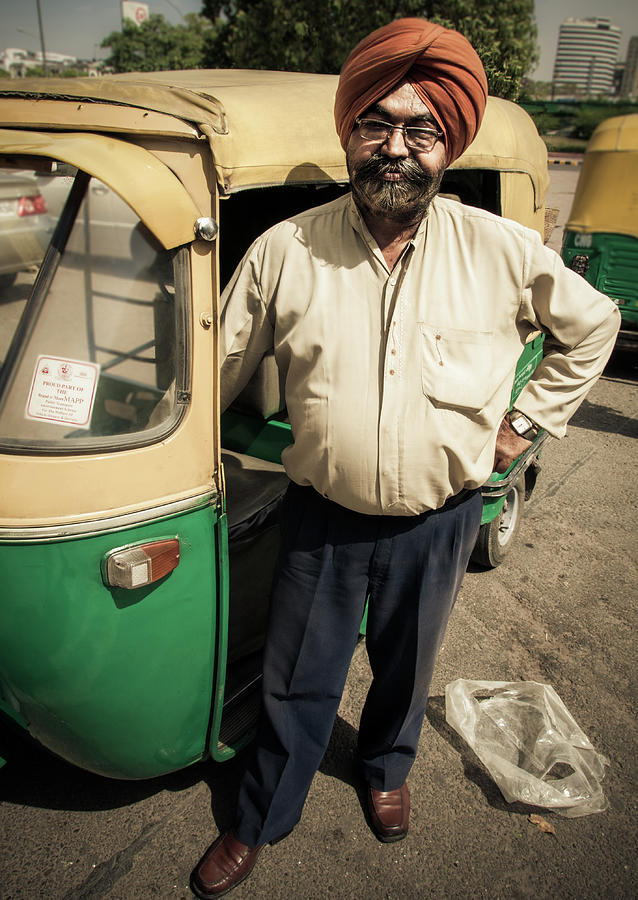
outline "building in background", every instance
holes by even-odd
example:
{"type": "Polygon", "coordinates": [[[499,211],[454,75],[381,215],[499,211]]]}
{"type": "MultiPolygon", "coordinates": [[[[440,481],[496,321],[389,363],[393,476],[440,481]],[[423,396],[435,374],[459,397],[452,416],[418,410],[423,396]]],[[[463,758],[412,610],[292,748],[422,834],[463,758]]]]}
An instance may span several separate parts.
{"type": "MultiPolygon", "coordinates": [[[[83,60],[71,55],[52,52],[46,50],[46,64],[47,72],[56,76],[73,75],[82,75],[92,77],[100,75],[105,71],[103,60],[83,60]]],[[[0,68],[8,73],[11,78],[20,78],[25,77],[33,70],[42,70],[42,51],[32,51],[19,48],[7,48],[0,52],[0,68]]]]}
{"type": "MultiPolygon", "coordinates": [[[[31,51],[20,48],[8,48],[0,53],[0,68],[9,72],[12,77],[24,77],[29,69],[42,67],[43,60],[42,51],[31,51]]],[[[75,56],[46,51],[46,62],[48,71],[57,74],[70,67],[74,67],[78,62],[75,56]]]]}
{"type": "Polygon", "coordinates": [[[638,97],[638,36],[632,36],[629,42],[627,52],[627,56],[620,90],[621,96],[626,96],[634,99],[638,97]]]}
{"type": "Polygon", "coordinates": [[[607,18],[596,17],[583,19],[568,18],[560,25],[553,77],[554,88],[560,93],[561,85],[577,88],[582,95],[589,97],[612,94],[614,89],[614,73],[621,37],[621,30],[607,18]]]}

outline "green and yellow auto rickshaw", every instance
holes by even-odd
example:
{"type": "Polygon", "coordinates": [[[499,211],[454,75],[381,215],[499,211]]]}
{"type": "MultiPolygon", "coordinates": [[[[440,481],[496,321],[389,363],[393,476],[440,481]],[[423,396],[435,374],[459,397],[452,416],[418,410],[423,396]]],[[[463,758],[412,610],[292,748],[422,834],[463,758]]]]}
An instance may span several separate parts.
{"type": "MultiPolygon", "coordinates": [[[[36,184],[47,248],[0,291],[0,726],[11,723],[63,758],[94,772],[117,778],[148,778],[206,759],[227,760],[249,738],[258,709],[261,656],[271,576],[278,545],[278,505],[288,482],[280,462],[281,449],[292,440],[276,371],[268,358],[233,407],[220,416],[217,337],[220,291],[251,240],[273,222],[347,191],[347,172],[331,117],[336,78],[295,73],[220,70],[121,75],[98,79],[21,81],[0,87],[0,172],[36,184]]],[[[447,174],[444,191],[542,230],[547,173],[543,146],[528,116],[506,101],[491,100],[478,140],[447,174]]],[[[486,487],[484,560],[494,563],[507,546],[514,518],[509,496],[531,488],[539,442],[504,476],[494,476],[486,487]]],[[[542,335],[525,348],[513,392],[521,389],[541,355],[542,335]]]]}
{"type": "Polygon", "coordinates": [[[587,146],[569,217],[564,231],[562,256],[566,265],[583,276],[590,284],[616,301],[621,313],[621,328],[616,344],[635,348],[638,343],[638,114],[608,118],[596,128],[587,146]]]}

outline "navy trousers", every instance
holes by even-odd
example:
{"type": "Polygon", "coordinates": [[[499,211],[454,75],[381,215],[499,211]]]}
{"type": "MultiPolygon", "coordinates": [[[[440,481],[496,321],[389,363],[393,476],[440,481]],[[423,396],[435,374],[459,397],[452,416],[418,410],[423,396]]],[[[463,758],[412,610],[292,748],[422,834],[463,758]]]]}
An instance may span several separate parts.
{"type": "Polygon", "coordinates": [[[436,656],[478,533],[483,503],[478,490],[450,500],[443,508],[412,517],[372,516],[352,512],[320,496],[311,488],[291,484],[284,499],[281,554],[274,580],[264,662],[263,707],[256,741],[239,790],[236,829],[238,839],[251,847],[266,843],[290,831],[299,820],[310,785],[328,745],[368,595],[366,644],[373,677],[360,721],[358,748],[366,781],[379,790],[394,790],[403,784],[415,758],[436,656]]]}

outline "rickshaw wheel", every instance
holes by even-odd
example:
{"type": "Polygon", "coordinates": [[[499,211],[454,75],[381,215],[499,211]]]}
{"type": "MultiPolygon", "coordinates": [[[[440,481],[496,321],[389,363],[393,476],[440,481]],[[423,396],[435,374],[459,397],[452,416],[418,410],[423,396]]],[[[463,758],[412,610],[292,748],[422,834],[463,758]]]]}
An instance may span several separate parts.
{"type": "Polygon", "coordinates": [[[509,551],[518,528],[522,514],[525,497],[525,480],[523,476],[510,488],[501,511],[493,520],[484,524],[480,528],[478,538],[471,556],[473,562],[487,568],[494,568],[502,563],[509,551]]]}

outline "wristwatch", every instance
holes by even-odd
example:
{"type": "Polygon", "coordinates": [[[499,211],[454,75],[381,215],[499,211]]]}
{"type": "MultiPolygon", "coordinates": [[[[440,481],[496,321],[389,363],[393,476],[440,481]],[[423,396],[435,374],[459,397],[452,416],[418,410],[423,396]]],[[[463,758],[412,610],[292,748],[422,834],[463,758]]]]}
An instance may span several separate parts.
{"type": "Polygon", "coordinates": [[[523,413],[516,409],[512,409],[508,415],[509,423],[513,430],[520,436],[525,439],[533,441],[538,436],[539,428],[532,420],[523,413]]]}

